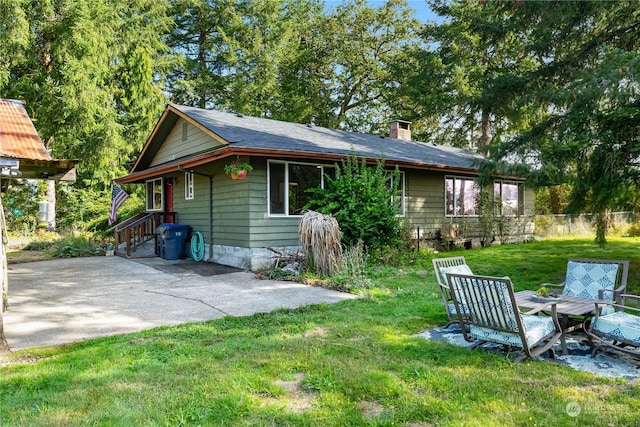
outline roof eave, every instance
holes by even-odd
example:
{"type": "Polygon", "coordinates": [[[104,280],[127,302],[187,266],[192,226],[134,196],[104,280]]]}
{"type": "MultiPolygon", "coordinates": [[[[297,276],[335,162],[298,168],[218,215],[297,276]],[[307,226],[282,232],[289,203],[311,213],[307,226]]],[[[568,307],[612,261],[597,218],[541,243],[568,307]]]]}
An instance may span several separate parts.
{"type": "MultiPolygon", "coordinates": [[[[265,149],[235,147],[230,145],[220,149],[172,161],[143,170],[131,173],[115,180],[118,184],[137,183],[173,172],[196,167],[227,157],[240,155],[247,156],[272,157],[307,160],[312,159],[318,161],[339,162],[348,157],[342,154],[322,153],[300,151],[265,149]]],[[[479,175],[478,169],[470,167],[458,167],[440,164],[432,164],[386,160],[384,165],[391,166],[397,166],[404,169],[425,170],[449,173],[460,173],[470,175],[479,175]]],[[[380,158],[366,158],[367,163],[375,164],[380,158]]]]}

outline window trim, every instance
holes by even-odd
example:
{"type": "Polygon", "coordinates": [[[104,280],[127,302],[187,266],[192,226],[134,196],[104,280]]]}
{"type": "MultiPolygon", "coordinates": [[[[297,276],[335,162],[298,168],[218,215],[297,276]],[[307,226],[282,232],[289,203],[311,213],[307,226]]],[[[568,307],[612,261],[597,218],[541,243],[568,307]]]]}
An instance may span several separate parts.
{"type": "Polygon", "coordinates": [[[194,179],[194,173],[192,172],[185,172],[184,196],[185,200],[192,200],[195,198],[194,179]]]}
{"type": "Polygon", "coordinates": [[[301,214],[289,214],[289,192],[284,190],[284,213],[271,213],[271,164],[279,164],[284,165],[284,187],[285,189],[289,188],[289,164],[298,165],[311,166],[321,168],[321,185],[324,189],[325,181],[324,176],[325,172],[325,168],[335,168],[335,166],[326,164],[303,162],[294,162],[282,160],[269,159],[267,163],[267,211],[269,217],[283,218],[288,217],[301,217],[301,214]]]}
{"type": "Polygon", "coordinates": [[[145,207],[147,212],[163,212],[165,200],[164,179],[163,177],[160,177],[151,179],[145,181],[145,207]],[[156,184],[153,184],[152,187],[154,190],[150,197],[148,193],[148,184],[151,182],[155,182],[159,180],[160,187],[160,191],[161,199],[160,203],[161,207],[157,209],[152,206],[149,206],[149,202],[154,200],[156,184]]]}
{"type": "Polygon", "coordinates": [[[516,217],[524,215],[525,205],[525,198],[524,183],[522,182],[511,180],[493,180],[493,194],[494,198],[499,196],[500,204],[500,215],[504,217],[516,217]],[[504,214],[503,188],[503,184],[511,184],[516,186],[517,204],[514,214],[504,214]],[[495,187],[496,183],[500,185],[500,194],[496,194],[495,187]]]}
{"type": "Polygon", "coordinates": [[[446,188],[447,179],[451,179],[454,180],[454,204],[455,202],[455,180],[465,180],[472,181],[475,185],[477,187],[478,191],[473,201],[475,205],[482,190],[478,184],[477,177],[473,177],[457,175],[445,175],[444,180],[444,213],[446,218],[478,217],[479,215],[476,208],[473,210],[477,213],[471,214],[456,214],[456,204],[453,208],[453,213],[448,213],[447,210],[447,186],[446,188]]]}
{"type": "MultiPolygon", "coordinates": [[[[288,191],[284,192],[284,202],[285,213],[271,213],[271,164],[278,164],[284,165],[284,173],[285,179],[284,184],[284,188],[289,188],[289,164],[310,166],[314,166],[321,169],[321,187],[325,188],[326,181],[325,179],[326,169],[330,168],[336,170],[335,164],[327,164],[303,162],[269,159],[267,162],[267,209],[268,217],[282,218],[289,217],[301,217],[301,214],[289,214],[289,196],[288,191]]],[[[396,216],[402,217],[406,217],[406,175],[404,171],[400,171],[400,183],[399,187],[400,193],[400,203],[399,212],[396,216]]],[[[388,170],[389,173],[393,173],[393,170],[388,170]]]]}

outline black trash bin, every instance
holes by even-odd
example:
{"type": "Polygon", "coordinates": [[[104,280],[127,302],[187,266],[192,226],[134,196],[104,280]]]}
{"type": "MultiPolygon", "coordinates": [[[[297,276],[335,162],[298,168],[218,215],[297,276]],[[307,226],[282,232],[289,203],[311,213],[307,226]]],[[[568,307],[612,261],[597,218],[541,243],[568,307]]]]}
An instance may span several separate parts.
{"type": "Polygon", "coordinates": [[[156,228],[156,234],[158,234],[158,254],[161,258],[169,260],[176,260],[182,258],[186,258],[185,251],[185,242],[191,229],[189,225],[166,223],[164,223],[156,228]]]}

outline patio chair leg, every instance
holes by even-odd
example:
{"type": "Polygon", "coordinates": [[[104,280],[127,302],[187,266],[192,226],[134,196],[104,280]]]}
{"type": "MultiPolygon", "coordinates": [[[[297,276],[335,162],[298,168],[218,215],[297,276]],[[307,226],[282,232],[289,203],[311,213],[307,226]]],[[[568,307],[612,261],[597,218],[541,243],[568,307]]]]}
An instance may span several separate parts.
{"type": "Polygon", "coordinates": [[[596,345],[595,344],[591,353],[591,358],[595,358],[596,354],[599,349],[599,346],[596,345]]]}
{"type": "Polygon", "coordinates": [[[560,337],[561,346],[563,355],[567,355],[568,353],[567,347],[565,334],[563,333],[560,337]]]}
{"type": "Polygon", "coordinates": [[[555,359],[555,352],[553,348],[549,348],[548,350],[549,356],[551,359],[555,359]]]}

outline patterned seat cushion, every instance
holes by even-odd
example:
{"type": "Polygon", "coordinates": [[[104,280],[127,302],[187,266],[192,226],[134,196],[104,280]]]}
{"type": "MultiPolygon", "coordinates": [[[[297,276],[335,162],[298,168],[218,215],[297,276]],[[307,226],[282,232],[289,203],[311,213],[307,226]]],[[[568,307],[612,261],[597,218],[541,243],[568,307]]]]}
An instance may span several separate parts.
{"type": "MultiPolygon", "coordinates": [[[[451,304],[447,304],[447,309],[450,314],[452,314],[457,315],[456,311],[455,306],[452,302],[451,304]]],[[[468,315],[468,308],[466,304],[460,304],[463,312],[463,314],[468,315]]]]}
{"type": "Polygon", "coordinates": [[[445,284],[448,284],[446,275],[449,274],[474,275],[467,264],[461,264],[461,265],[446,267],[439,269],[442,277],[442,282],[445,284]]]}
{"type": "MultiPolygon", "coordinates": [[[[552,317],[521,314],[522,323],[525,330],[525,334],[527,346],[531,347],[542,340],[546,336],[555,332],[555,326],[552,317]]],[[[496,342],[520,348],[524,348],[521,340],[519,334],[495,330],[490,328],[470,325],[470,335],[479,340],[484,341],[496,342]]]]}
{"type": "MultiPolygon", "coordinates": [[[[606,264],[588,263],[573,261],[569,261],[567,267],[567,272],[565,280],[565,284],[562,295],[573,296],[592,299],[598,299],[598,290],[614,290],[619,264],[606,264]]],[[[613,300],[613,292],[605,292],[602,299],[613,300]]]]}
{"type": "Polygon", "coordinates": [[[640,316],[638,316],[620,311],[616,311],[616,312],[602,316],[600,316],[593,326],[593,329],[601,333],[631,341],[640,346],[640,316]]]}
{"type": "MultiPolygon", "coordinates": [[[[440,271],[442,278],[444,284],[447,285],[448,283],[446,275],[451,274],[474,275],[471,270],[466,264],[461,264],[461,265],[442,268],[441,267],[440,271]]],[[[459,288],[459,284],[454,284],[453,288],[450,292],[456,292],[455,296],[461,306],[462,310],[466,313],[468,313],[468,309],[466,307],[466,302],[462,296],[461,292],[458,292],[459,288]]],[[[447,311],[448,309],[450,314],[456,314],[455,305],[453,304],[448,304],[447,311]]]]}

